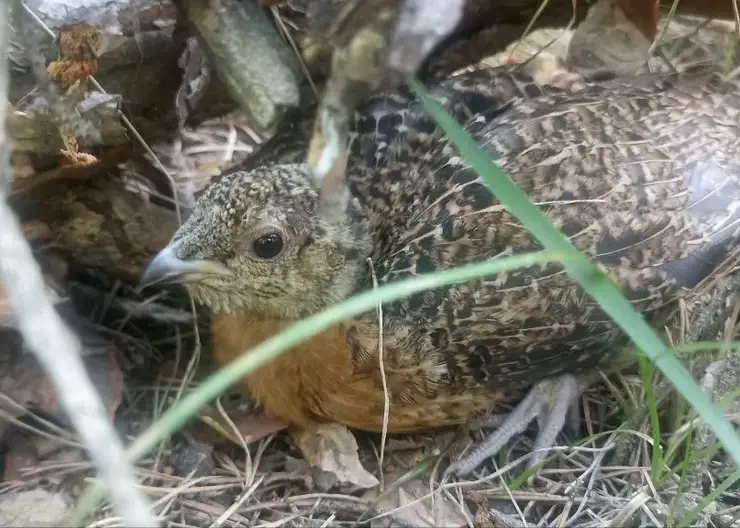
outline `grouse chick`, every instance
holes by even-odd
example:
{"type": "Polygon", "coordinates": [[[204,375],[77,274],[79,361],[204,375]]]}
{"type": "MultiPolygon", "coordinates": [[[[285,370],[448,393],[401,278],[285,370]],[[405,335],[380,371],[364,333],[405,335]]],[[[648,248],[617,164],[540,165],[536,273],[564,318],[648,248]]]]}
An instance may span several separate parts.
{"type": "MultiPolygon", "coordinates": [[[[360,291],[398,279],[542,248],[491,193],[406,90],[373,98],[355,117],[346,184],[317,188],[301,163],[284,163],[291,157],[282,151],[280,164],[263,155],[260,166],[226,173],[203,193],[192,214],[143,273],[142,283],[183,282],[196,300],[212,309],[215,360],[225,364],[294,322],[360,291]]],[[[590,83],[576,94],[536,88],[502,68],[463,73],[440,83],[432,91],[553,222],[581,250],[600,261],[638,309],[650,317],[707,276],[737,242],[740,223],[740,154],[737,130],[740,102],[738,87],[709,70],[590,83]]],[[[567,411],[584,386],[574,375],[594,370],[625,339],[619,329],[557,263],[521,269],[417,294],[383,307],[383,355],[390,400],[389,432],[408,432],[468,422],[477,415],[490,412],[511,395],[531,387],[531,392],[487,444],[453,466],[459,475],[469,472],[536,417],[541,425],[535,447],[552,447],[567,411]]],[[[385,396],[378,363],[379,323],[375,309],[315,336],[247,377],[245,386],[267,411],[298,427],[332,420],[359,429],[381,431],[385,396]]],[[[547,455],[532,457],[530,466],[547,455]]]]}

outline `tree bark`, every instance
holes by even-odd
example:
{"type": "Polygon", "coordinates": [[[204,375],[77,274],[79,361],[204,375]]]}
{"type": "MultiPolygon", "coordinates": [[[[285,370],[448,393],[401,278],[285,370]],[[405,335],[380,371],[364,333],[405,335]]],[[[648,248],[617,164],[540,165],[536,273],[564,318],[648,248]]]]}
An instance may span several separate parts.
{"type": "Polygon", "coordinates": [[[112,172],[98,177],[81,180],[61,179],[33,188],[26,193],[11,197],[11,205],[26,226],[33,222],[36,231],[41,233],[35,242],[40,246],[53,249],[77,264],[103,270],[109,277],[137,281],[142,267],[153,255],[167,244],[177,228],[177,220],[174,212],[147,200],[143,195],[132,191],[112,172]],[[45,228],[41,229],[39,223],[45,224],[45,228]]]}

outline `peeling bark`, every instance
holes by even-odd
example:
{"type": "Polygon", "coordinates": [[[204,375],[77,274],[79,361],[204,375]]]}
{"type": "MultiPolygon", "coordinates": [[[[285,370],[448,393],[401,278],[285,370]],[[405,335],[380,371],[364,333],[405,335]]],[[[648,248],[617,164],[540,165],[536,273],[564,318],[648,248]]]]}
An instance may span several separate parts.
{"type": "Polygon", "coordinates": [[[177,220],[174,212],[146,200],[140,195],[127,189],[114,174],[98,176],[84,181],[60,180],[36,187],[22,196],[11,199],[11,204],[24,222],[43,222],[49,228],[39,242],[46,248],[53,249],[78,264],[103,270],[112,277],[137,281],[142,267],[153,255],[167,244],[177,227],[177,220]]]}

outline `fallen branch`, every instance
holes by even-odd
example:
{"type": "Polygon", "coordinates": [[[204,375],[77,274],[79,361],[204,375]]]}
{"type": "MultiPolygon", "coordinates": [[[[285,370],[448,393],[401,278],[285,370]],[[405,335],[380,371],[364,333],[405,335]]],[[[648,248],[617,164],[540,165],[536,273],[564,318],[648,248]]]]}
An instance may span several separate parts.
{"type": "Polygon", "coordinates": [[[242,109],[252,117],[256,128],[261,132],[272,131],[279,123],[286,111],[299,106],[301,77],[298,62],[293,52],[280,37],[275,27],[256,0],[218,0],[207,2],[196,0],[174,0],[199,35],[198,42],[220,77],[242,109]]]}
{"type": "MultiPolygon", "coordinates": [[[[11,178],[9,161],[11,149],[4,125],[0,129],[0,169],[4,183],[0,189],[0,277],[5,287],[10,304],[18,320],[21,333],[28,347],[34,354],[52,381],[62,404],[97,466],[109,489],[115,511],[128,526],[158,526],[156,519],[150,514],[147,501],[139,492],[133,470],[125,457],[122,444],[110,424],[104,407],[84,368],[79,340],[64,323],[47,297],[41,272],[24,237],[19,223],[6,201],[6,195],[11,178]]],[[[9,2],[1,2],[0,8],[0,38],[0,53],[6,57],[8,37],[9,2]]],[[[8,68],[5,60],[0,67],[0,101],[6,101],[8,96],[8,68]]],[[[0,113],[0,121],[4,124],[7,111],[6,104],[0,113]]]]}

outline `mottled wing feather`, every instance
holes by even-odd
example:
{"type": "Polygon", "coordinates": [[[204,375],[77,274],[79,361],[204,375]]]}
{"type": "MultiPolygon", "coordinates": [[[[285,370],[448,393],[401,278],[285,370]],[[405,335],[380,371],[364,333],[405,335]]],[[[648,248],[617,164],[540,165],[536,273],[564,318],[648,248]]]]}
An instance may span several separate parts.
{"type": "MultiPolygon", "coordinates": [[[[704,278],[739,236],[740,174],[737,132],[740,97],[737,88],[706,71],[590,85],[576,95],[553,90],[514,100],[497,96],[498,76],[486,72],[441,83],[434,92],[552,221],[581,249],[599,260],[639,309],[649,315],[704,278]],[[477,82],[479,88],[466,97],[464,87],[477,82]]],[[[593,366],[612,348],[622,335],[595,303],[556,265],[524,269],[416,295],[385,307],[386,342],[399,369],[426,362],[437,366],[424,375],[425,382],[448,391],[481,384],[498,387],[528,385],[540,378],[593,366]]],[[[506,209],[494,198],[417,105],[400,99],[385,99],[364,110],[358,124],[350,182],[367,209],[375,232],[374,266],[380,284],[458,265],[542,248],[506,209]]],[[[374,351],[375,339],[370,335],[356,347],[374,351]]]]}
{"type": "MultiPolygon", "coordinates": [[[[390,159],[385,147],[389,145],[395,154],[400,155],[410,150],[410,145],[404,144],[404,140],[420,141],[419,132],[424,129],[435,130],[433,122],[422,110],[407,88],[401,87],[395,92],[374,95],[360,107],[356,113],[355,128],[350,138],[355,155],[362,155],[365,159],[383,164],[390,159]],[[412,137],[406,134],[405,130],[414,130],[412,137]],[[403,122],[405,116],[412,120],[407,123],[403,122]]],[[[537,85],[529,74],[518,65],[499,67],[494,72],[489,69],[469,72],[454,78],[454,83],[447,83],[444,88],[445,105],[458,119],[465,120],[483,109],[490,113],[515,98],[533,97],[548,93],[562,93],[561,89],[537,85]]],[[[237,168],[247,171],[262,166],[269,166],[282,163],[295,163],[305,161],[306,149],[312,130],[316,108],[314,104],[294,112],[285,120],[276,134],[237,168]]]]}

